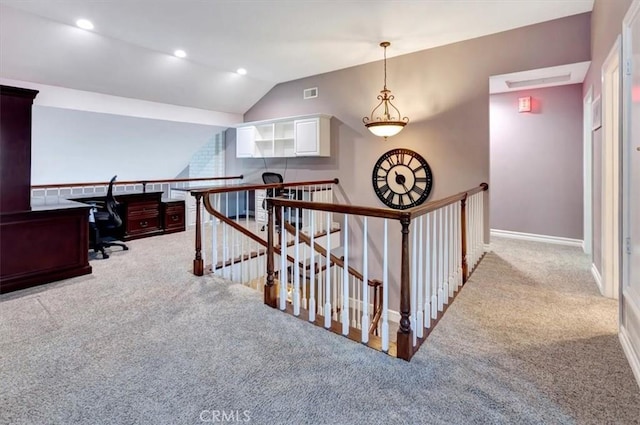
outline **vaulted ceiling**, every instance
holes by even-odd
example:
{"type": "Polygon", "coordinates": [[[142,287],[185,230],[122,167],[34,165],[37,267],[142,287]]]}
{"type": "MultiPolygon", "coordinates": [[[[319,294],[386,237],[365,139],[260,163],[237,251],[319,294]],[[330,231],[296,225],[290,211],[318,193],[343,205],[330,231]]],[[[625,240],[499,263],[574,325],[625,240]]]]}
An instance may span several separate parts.
{"type": "Polygon", "coordinates": [[[223,112],[243,113],[278,83],[380,60],[383,54],[378,42],[385,40],[392,41],[387,55],[391,57],[580,13],[591,11],[594,0],[319,0],[208,0],[0,0],[0,77],[223,112]],[[79,29],[74,23],[80,18],[90,19],[95,27],[91,31],[79,29]],[[172,56],[175,49],[183,49],[187,54],[186,59],[172,56]],[[235,72],[240,67],[247,69],[247,76],[235,72]]]}

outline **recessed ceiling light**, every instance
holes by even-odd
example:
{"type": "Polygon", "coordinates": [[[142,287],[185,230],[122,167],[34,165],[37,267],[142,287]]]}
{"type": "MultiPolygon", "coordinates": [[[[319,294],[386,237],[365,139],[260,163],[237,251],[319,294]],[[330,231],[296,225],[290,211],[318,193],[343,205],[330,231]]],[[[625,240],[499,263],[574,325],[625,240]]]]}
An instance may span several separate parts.
{"type": "Polygon", "coordinates": [[[79,19],[76,21],[76,25],[81,28],[83,29],[90,30],[94,29],[94,26],[92,22],[86,19],[79,19]]]}
{"type": "Polygon", "coordinates": [[[175,56],[181,58],[185,58],[186,56],[186,52],[183,50],[177,49],[179,50],[175,50],[174,53],[175,56]]]}
{"type": "Polygon", "coordinates": [[[247,74],[247,70],[243,68],[238,68],[236,72],[241,75],[245,75],[247,74]]]}

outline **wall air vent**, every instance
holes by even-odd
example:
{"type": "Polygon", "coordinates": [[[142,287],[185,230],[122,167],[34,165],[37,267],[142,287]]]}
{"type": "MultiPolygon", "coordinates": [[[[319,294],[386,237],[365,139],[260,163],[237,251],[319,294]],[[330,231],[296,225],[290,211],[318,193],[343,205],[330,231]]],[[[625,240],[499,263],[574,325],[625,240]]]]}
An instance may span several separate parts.
{"type": "Polygon", "coordinates": [[[316,87],[312,88],[309,88],[304,90],[303,93],[303,99],[309,99],[318,97],[318,88],[316,87]]]}
{"type": "Polygon", "coordinates": [[[510,88],[519,88],[524,87],[533,86],[563,82],[569,81],[571,77],[571,73],[566,74],[527,80],[510,81],[508,80],[504,83],[510,88]]]}

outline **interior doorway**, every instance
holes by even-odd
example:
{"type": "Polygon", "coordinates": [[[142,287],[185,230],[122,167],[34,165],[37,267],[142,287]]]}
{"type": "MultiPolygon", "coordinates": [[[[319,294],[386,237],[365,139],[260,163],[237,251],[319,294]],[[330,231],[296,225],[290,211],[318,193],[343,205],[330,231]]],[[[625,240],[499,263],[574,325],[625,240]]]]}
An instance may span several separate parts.
{"type": "Polygon", "coordinates": [[[602,83],[601,106],[602,133],[602,226],[602,292],[605,297],[619,299],[620,263],[620,139],[621,130],[620,109],[621,102],[620,91],[621,80],[620,63],[620,37],[618,37],[602,66],[602,83]]]}

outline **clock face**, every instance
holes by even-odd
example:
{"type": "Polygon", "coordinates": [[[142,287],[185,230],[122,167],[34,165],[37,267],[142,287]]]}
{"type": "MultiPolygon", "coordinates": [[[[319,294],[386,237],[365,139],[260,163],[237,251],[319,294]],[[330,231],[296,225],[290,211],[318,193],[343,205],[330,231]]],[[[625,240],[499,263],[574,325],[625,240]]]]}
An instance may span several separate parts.
{"type": "Polygon", "coordinates": [[[376,194],[383,203],[394,209],[405,209],[422,204],[428,197],[432,187],[432,172],[426,160],[417,153],[408,149],[398,148],[389,151],[382,155],[373,168],[372,181],[376,194]]]}

